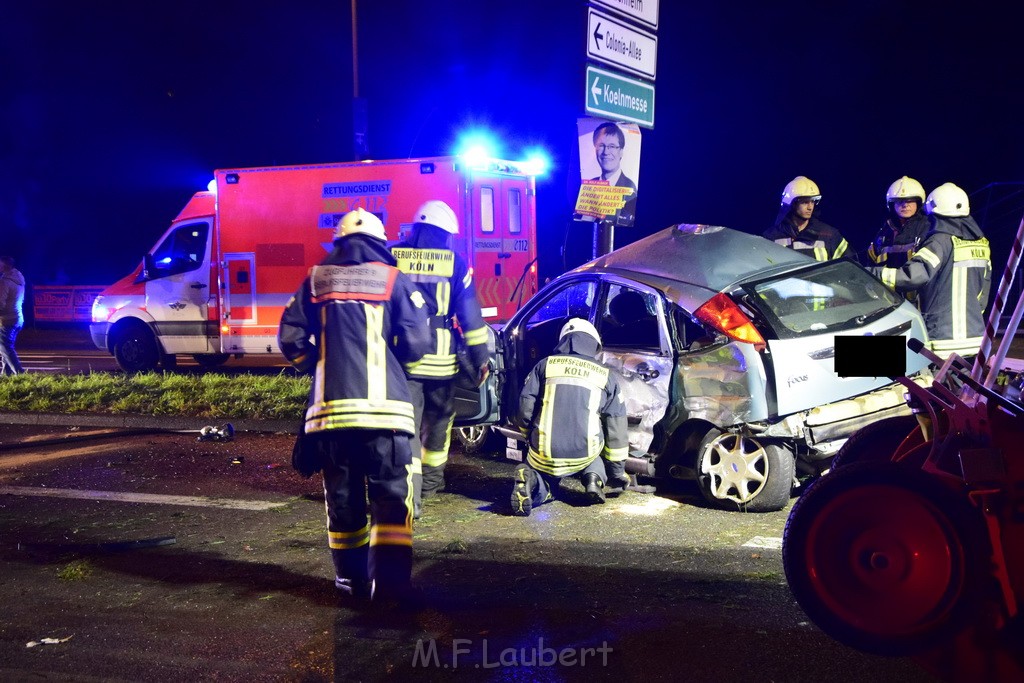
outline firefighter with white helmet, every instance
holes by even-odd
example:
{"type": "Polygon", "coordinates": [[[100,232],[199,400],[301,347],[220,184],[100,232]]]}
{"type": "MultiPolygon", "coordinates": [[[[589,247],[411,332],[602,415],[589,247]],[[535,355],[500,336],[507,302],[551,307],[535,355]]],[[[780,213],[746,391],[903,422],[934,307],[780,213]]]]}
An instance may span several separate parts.
{"type": "Polygon", "coordinates": [[[887,216],[883,225],[867,249],[865,261],[866,265],[876,265],[897,268],[901,267],[912,257],[914,252],[923,241],[929,229],[929,221],[923,209],[926,194],[920,182],[907,176],[902,176],[891,184],[886,193],[887,216]]]}
{"type": "Polygon", "coordinates": [[[526,463],[517,467],[510,499],[513,515],[528,516],[533,507],[554,499],[561,477],[576,476],[582,481],[587,498],[593,503],[605,503],[605,485],[611,482],[617,489],[630,483],[623,466],[629,449],[625,406],[615,374],[595,359],[602,345],[600,336],[592,324],[584,319],[572,318],[562,328],[554,354],[538,362],[529,375],[521,392],[518,419],[528,429],[528,449],[526,463]]]}
{"type": "Polygon", "coordinates": [[[819,261],[826,261],[843,257],[846,253],[848,246],[847,242],[836,228],[820,220],[813,215],[822,195],[816,183],[804,176],[797,176],[786,185],[782,193],[781,206],[775,225],[762,233],[764,237],[782,245],[808,255],[819,261]]]}
{"type": "Polygon", "coordinates": [[[430,496],[444,488],[444,472],[448,457],[454,413],[453,395],[454,381],[460,369],[457,354],[459,344],[464,345],[474,379],[481,384],[486,377],[489,359],[487,330],[476,295],[471,273],[465,261],[452,250],[451,240],[459,229],[456,213],[444,201],[430,200],[421,205],[413,217],[413,230],[408,240],[394,245],[391,250],[401,271],[409,276],[421,293],[426,303],[433,342],[432,348],[421,360],[405,365],[414,403],[419,449],[414,443],[414,504],[417,518],[420,514],[422,498],[430,496]]]}
{"type": "Polygon", "coordinates": [[[884,283],[899,292],[916,291],[926,324],[932,350],[944,359],[954,352],[963,357],[977,355],[985,329],[983,312],[988,302],[991,282],[990,246],[981,229],[970,215],[969,199],[965,191],[953,183],[944,183],[930,192],[924,203],[931,229],[908,261],[900,267],[878,266],[869,269],[884,283]]]}
{"type": "Polygon", "coordinates": [[[305,477],[322,470],[328,520],[328,539],[335,570],[335,586],[344,596],[371,596],[376,601],[405,600],[410,594],[412,554],[412,437],[414,433],[414,412],[403,365],[421,358],[431,347],[423,296],[398,268],[386,245],[383,225],[378,217],[360,208],[346,214],[338,225],[333,251],[318,265],[313,267],[283,311],[278,336],[281,352],[299,370],[313,376],[303,428],[293,453],[293,466],[305,477]]]}

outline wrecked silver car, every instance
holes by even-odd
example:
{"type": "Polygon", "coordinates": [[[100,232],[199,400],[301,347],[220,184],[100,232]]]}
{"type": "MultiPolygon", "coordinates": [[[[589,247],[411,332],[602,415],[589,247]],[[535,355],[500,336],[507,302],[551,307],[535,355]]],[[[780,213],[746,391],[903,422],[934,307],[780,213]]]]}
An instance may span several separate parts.
{"type": "MultiPolygon", "coordinates": [[[[631,453],[626,470],[645,475],[696,480],[703,495],[712,505],[731,510],[768,511],[783,508],[801,479],[822,473],[847,436],[874,420],[909,413],[902,388],[888,377],[839,377],[834,370],[835,335],[889,335],[927,339],[920,312],[850,260],[818,262],[762,238],[722,227],[683,224],[665,229],[560,276],[535,295],[503,328],[495,330],[494,373],[479,393],[461,392],[458,424],[490,425],[462,428],[457,436],[468,451],[481,450],[496,433],[507,437],[506,456],[522,459],[521,435],[512,423],[525,377],[536,363],[553,351],[561,325],[574,316],[592,321],[604,341],[600,359],[618,373],[628,412],[631,453]]],[[[927,363],[907,350],[906,373],[928,381],[927,363]]]]}

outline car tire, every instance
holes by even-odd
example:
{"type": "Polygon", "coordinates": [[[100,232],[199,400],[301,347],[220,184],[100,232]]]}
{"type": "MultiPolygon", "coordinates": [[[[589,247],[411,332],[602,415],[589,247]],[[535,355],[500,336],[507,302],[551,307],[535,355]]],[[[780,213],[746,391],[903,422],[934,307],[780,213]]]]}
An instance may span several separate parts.
{"type": "Polygon", "coordinates": [[[477,426],[453,428],[453,434],[463,453],[467,455],[474,455],[486,452],[496,447],[497,437],[489,425],[481,425],[477,426]]]}
{"type": "Polygon", "coordinates": [[[193,354],[193,359],[202,367],[208,369],[216,368],[225,364],[229,358],[229,354],[223,353],[215,353],[211,354],[193,354]]]}
{"type": "Polygon", "coordinates": [[[115,333],[113,348],[113,355],[120,368],[129,373],[148,372],[156,369],[160,356],[156,341],[151,331],[145,326],[141,324],[132,324],[122,328],[115,333]]]}
{"type": "Polygon", "coordinates": [[[846,645],[874,654],[906,656],[937,646],[965,627],[977,614],[985,586],[985,564],[989,555],[983,520],[964,498],[920,470],[885,461],[849,463],[815,482],[794,505],[785,527],[782,553],[785,576],[800,607],[827,634],[846,645]]]}
{"type": "Polygon", "coordinates": [[[698,448],[695,470],[699,489],[706,500],[717,508],[735,511],[756,512],[769,512],[783,509],[790,499],[795,471],[795,460],[792,453],[779,445],[766,443],[754,437],[713,430],[706,435],[698,448]]]}
{"type": "Polygon", "coordinates": [[[912,415],[905,415],[876,421],[862,428],[849,437],[834,457],[830,465],[832,469],[855,462],[872,461],[889,461],[900,445],[918,425],[916,417],[912,415]]]}

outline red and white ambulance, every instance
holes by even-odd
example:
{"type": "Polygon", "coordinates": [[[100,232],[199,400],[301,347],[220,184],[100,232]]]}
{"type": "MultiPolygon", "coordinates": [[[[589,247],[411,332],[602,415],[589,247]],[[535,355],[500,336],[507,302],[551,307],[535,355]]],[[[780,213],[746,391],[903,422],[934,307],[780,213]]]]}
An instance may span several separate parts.
{"type": "Polygon", "coordinates": [[[359,206],[381,217],[390,240],[402,240],[411,229],[414,212],[424,200],[442,200],[458,214],[460,229],[454,248],[471,265],[485,321],[506,321],[537,289],[536,180],[527,163],[490,159],[474,162],[459,156],[404,160],[350,162],[318,165],[217,170],[209,190],[196,193],[133,272],[105,289],[93,302],[91,335],[96,347],[110,351],[125,371],[142,371],[172,365],[177,354],[191,355],[204,366],[217,366],[232,356],[279,353],[276,337],[281,312],[311,266],[319,263],[330,250],[335,227],[343,214],[359,206]]]}

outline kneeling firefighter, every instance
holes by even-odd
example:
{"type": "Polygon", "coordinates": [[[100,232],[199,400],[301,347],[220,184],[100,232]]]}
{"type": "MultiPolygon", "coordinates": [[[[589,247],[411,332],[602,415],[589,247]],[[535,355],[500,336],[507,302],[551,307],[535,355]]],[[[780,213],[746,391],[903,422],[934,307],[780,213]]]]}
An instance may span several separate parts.
{"type": "Polygon", "coordinates": [[[592,503],[604,503],[606,482],[623,488],[630,483],[624,465],[628,452],[627,418],[617,379],[610,369],[595,360],[601,346],[600,336],[592,324],[580,318],[572,318],[562,328],[554,354],[538,362],[529,375],[520,396],[519,422],[527,426],[529,439],[527,463],[516,468],[511,499],[513,515],[528,516],[533,507],[552,500],[563,477],[573,475],[582,481],[587,496],[592,503]]]}

